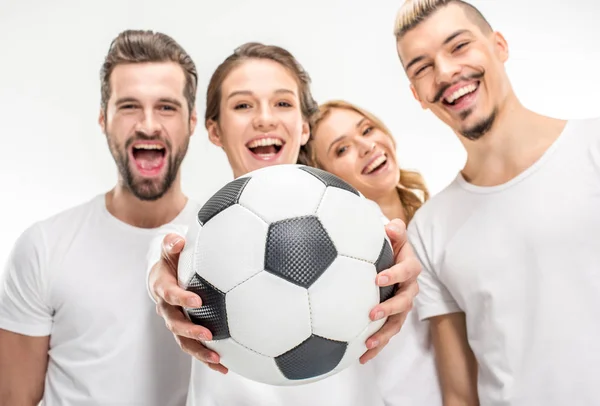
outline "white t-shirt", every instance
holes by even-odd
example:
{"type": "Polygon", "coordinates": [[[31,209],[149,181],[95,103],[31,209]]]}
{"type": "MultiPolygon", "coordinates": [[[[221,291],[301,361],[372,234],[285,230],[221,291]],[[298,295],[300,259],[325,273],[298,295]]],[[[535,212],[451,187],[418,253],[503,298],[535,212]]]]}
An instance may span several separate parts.
{"type": "MultiPolygon", "coordinates": [[[[148,246],[157,233],[164,234],[163,228],[149,229],[135,228],[113,217],[106,209],[104,194],[90,201],[32,225],[18,239],[9,259],[0,284],[0,328],[29,336],[50,336],[49,361],[45,383],[44,406],[124,405],[128,406],[181,406],[185,404],[190,372],[190,358],[182,352],[149,301],[143,279],[146,273],[148,246]]],[[[194,205],[189,203],[174,221],[189,224],[195,217],[194,205]]]]}
{"type": "Polygon", "coordinates": [[[468,183],[459,175],[454,182],[420,209],[409,227],[409,237],[423,265],[416,304],[420,319],[461,311],[466,314],[469,343],[478,361],[478,388],[481,404],[496,406],[533,406],[600,405],[600,222],[600,119],[570,120],[561,135],[535,164],[507,183],[492,187],[478,187],[468,183]]]}
{"type": "MultiPolygon", "coordinates": [[[[193,359],[188,401],[187,406],[307,406],[438,406],[442,404],[439,384],[429,336],[428,322],[419,322],[416,312],[411,311],[402,329],[374,359],[363,365],[358,362],[337,374],[316,382],[298,386],[273,386],[253,381],[241,376],[230,370],[226,375],[214,371],[198,360],[193,359]]],[[[180,228],[177,232],[186,237],[186,246],[194,244],[199,230],[199,225],[195,222],[190,228],[180,228]]],[[[151,265],[157,260],[160,254],[160,242],[156,241],[150,249],[151,265]]]]}

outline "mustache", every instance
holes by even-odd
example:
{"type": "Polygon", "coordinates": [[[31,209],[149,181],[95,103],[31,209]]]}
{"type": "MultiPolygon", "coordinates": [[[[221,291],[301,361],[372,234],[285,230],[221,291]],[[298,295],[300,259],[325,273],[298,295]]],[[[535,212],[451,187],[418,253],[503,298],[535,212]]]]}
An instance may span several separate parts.
{"type": "Polygon", "coordinates": [[[462,76],[453,82],[444,84],[440,86],[440,89],[436,93],[433,99],[430,103],[436,103],[440,101],[446,91],[452,86],[462,81],[475,80],[481,79],[485,73],[483,70],[482,72],[475,73],[468,76],[462,76]]]}

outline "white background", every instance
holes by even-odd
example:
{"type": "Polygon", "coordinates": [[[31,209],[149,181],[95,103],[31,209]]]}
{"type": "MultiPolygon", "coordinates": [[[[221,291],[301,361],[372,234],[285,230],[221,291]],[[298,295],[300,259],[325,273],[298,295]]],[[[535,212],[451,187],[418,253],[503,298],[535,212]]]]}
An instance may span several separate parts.
{"type": "MultiPolygon", "coordinates": [[[[2,147],[0,162],[0,262],[4,263],[15,239],[30,224],[88,199],[111,188],[116,180],[116,169],[97,121],[100,100],[99,69],[110,42],[120,31],[130,28],[158,30],[171,35],[191,54],[199,70],[198,111],[200,118],[204,113],[204,95],[211,72],[237,46],[248,41],[258,41],[287,47],[312,75],[314,96],[320,102],[333,98],[347,99],[370,110],[390,127],[398,142],[400,165],[421,171],[434,194],[452,180],[464,161],[464,153],[454,134],[413,100],[396,55],[393,28],[395,13],[403,0],[305,0],[301,1],[111,0],[0,0],[0,132],[2,147]]],[[[526,106],[542,113],[563,118],[600,117],[600,4],[595,0],[487,0],[473,2],[508,40],[511,56],[507,66],[515,90],[526,106]]],[[[184,191],[192,198],[203,201],[232,177],[224,153],[209,142],[201,124],[193,137],[183,168],[184,191]]]]}

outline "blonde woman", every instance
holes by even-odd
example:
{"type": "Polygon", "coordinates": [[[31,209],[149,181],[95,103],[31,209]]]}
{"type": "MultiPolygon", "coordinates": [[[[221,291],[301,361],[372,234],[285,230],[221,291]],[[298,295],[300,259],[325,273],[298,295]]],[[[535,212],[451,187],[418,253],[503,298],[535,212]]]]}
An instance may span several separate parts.
{"type": "MultiPolygon", "coordinates": [[[[313,120],[311,137],[301,151],[299,163],[318,167],[336,175],[352,185],[366,197],[376,203],[387,218],[401,218],[407,225],[419,208],[430,196],[420,173],[400,168],[396,156],[396,144],[388,128],[374,115],[362,108],[345,101],[332,101],[321,105],[313,120]]],[[[386,359],[386,363],[377,363],[378,383],[390,404],[432,405],[440,403],[440,391],[427,322],[420,322],[414,310],[409,313],[400,333],[392,337],[379,356],[386,359]]]]}

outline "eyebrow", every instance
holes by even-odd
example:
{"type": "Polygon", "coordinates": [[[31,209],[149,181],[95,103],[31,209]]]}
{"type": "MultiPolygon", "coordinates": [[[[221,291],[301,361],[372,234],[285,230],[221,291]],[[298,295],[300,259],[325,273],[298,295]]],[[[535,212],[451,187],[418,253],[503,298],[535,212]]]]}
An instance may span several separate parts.
{"type": "MultiPolygon", "coordinates": [[[[446,45],[457,37],[461,35],[466,33],[470,33],[470,31],[466,29],[462,29],[456,31],[451,34],[443,41],[442,45],[446,45]]],[[[406,65],[405,70],[408,71],[410,67],[421,61],[425,59],[425,55],[421,55],[414,58],[406,65]]]]}
{"type": "MultiPolygon", "coordinates": [[[[253,95],[253,92],[248,90],[239,90],[233,92],[228,95],[227,99],[230,99],[236,96],[242,95],[246,95],[249,96],[253,95]]],[[[281,88],[283,89],[278,89],[273,93],[280,94],[290,94],[295,96],[297,94],[293,91],[288,89],[285,89],[281,88]]]]}
{"type": "MultiPolygon", "coordinates": [[[[337,137],[330,145],[327,151],[327,153],[328,155],[330,151],[333,146],[340,141],[347,137],[346,135],[342,135],[342,136],[337,137]]],[[[368,118],[364,117],[356,124],[356,128],[358,129],[367,119],[368,118]]]]}
{"type": "MultiPolygon", "coordinates": [[[[159,102],[165,103],[169,103],[175,105],[179,107],[183,107],[182,106],[181,102],[176,99],[167,97],[159,98],[159,102]]],[[[136,99],[132,97],[124,97],[118,99],[115,104],[118,105],[126,103],[138,103],[140,102],[136,99]]]]}

